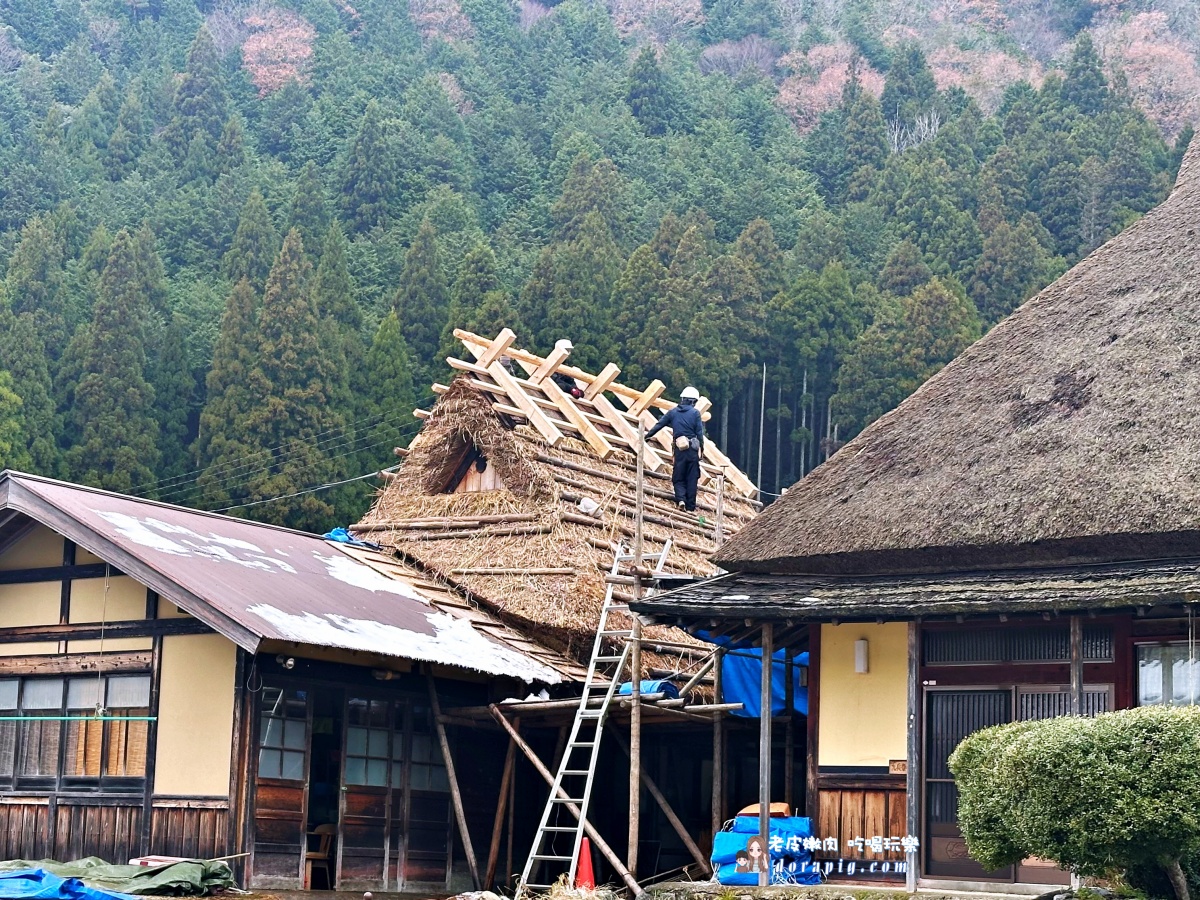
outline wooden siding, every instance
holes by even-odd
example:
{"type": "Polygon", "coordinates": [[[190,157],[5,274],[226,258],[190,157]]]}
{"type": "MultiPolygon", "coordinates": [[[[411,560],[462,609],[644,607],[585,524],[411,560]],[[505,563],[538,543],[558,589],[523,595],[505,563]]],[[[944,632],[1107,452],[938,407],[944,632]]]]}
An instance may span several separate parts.
{"type": "Polygon", "coordinates": [[[0,859],[38,859],[49,858],[54,855],[54,849],[50,841],[50,809],[46,799],[13,802],[6,800],[0,803],[0,859]]]}
{"type": "Polygon", "coordinates": [[[821,856],[831,858],[904,861],[906,855],[902,851],[881,852],[850,849],[849,841],[877,837],[902,837],[907,833],[905,784],[903,776],[854,779],[842,779],[823,776],[819,796],[818,823],[816,834],[823,837],[837,837],[840,849],[836,852],[823,852],[821,856]]]}
{"type": "Polygon", "coordinates": [[[225,800],[203,801],[188,799],[176,801],[156,801],[152,811],[150,844],[152,853],[197,858],[213,858],[235,852],[229,844],[229,805],[225,800]],[[158,847],[171,847],[170,851],[159,851],[158,847]]]}

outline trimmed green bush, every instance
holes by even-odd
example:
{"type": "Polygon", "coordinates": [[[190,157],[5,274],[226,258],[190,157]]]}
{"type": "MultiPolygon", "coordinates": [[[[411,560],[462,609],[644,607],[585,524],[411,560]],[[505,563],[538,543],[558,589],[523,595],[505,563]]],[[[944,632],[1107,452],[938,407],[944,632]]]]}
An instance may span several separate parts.
{"type": "Polygon", "coordinates": [[[959,822],[971,855],[989,870],[1013,864],[1030,855],[1047,858],[1082,875],[1106,875],[1118,872],[1142,883],[1156,870],[1166,877],[1178,900],[1189,900],[1189,887],[1180,861],[1200,853],[1200,708],[1145,707],[1088,718],[1068,717],[996,726],[968,736],[948,760],[959,790],[959,822]]]}

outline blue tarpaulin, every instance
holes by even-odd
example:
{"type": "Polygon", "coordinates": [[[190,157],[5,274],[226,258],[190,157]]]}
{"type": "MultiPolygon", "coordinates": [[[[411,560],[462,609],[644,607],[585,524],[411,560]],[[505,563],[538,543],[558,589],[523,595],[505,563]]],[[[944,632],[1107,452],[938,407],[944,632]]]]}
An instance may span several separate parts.
{"type": "MultiPolygon", "coordinates": [[[[773,817],[770,821],[768,845],[771,869],[770,884],[817,884],[822,880],[819,874],[811,870],[812,852],[803,848],[802,840],[812,835],[811,819],[802,817],[773,817]]],[[[738,854],[747,850],[749,841],[758,834],[760,820],[755,816],[739,816],[734,819],[732,830],[719,832],[715,837],[711,859],[718,882],[723,885],[753,886],[758,884],[758,873],[754,871],[739,871],[738,854]]],[[[748,860],[745,854],[740,868],[746,869],[748,860]]]]}
{"type": "MultiPolygon", "coordinates": [[[[742,710],[732,711],[731,715],[753,718],[759,718],[761,704],[762,648],[729,649],[724,655],[721,668],[723,701],[733,703],[739,702],[743,704],[742,710]]],[[[778,716],[784,712],[786,705],[786,674],[785,651],[781,650],[772,655],[772,716],[778,716]]],[[[807,687],[801,687],[801,669],[808,666],[809,654],[805,652],[793,657],[793,711],[804,715],[808,713],[807,687]]]]}
{"type": "Polygon", "coordinates": [[[355,546],[365,547],[373,549],[381,549],[379,544],[360,539],[351,534],[345,527],[337,527],[322,535],[323,539],[355,546]]]}
{"type": "MultiPolygon", "coordinates": [[[[679,689],[675,684],[666,680],[641,680],[639,690],[642,695],[663,693],[668,698],[679,698],[679,689]]],[[[632,682],[626,682],[619,685],[618,696],[632,696],[632,682]]]]}
{"type": "Polygon", "coordinates": [[[108,900],[130,898],[130,895],[88,887],[79,878],[61,878],[42,869],[26,869],[10,872],[0,872],[0,897],[4,900],[108,900]]]}

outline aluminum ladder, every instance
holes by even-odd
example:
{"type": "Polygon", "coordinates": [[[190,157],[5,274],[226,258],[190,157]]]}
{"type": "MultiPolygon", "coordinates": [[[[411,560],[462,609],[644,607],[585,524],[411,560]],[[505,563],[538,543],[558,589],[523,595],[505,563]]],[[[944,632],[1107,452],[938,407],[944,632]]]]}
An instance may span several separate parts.
{"type": "MultiPolygon", "coordinates": [[[[635,556],[619,546],[612,566],[583,691],[570,733],[513,900],[521,900],[532,891],[548,891],[558,877],[565,873],[568,887],[574,886],[581,843],[584,835],[604,723],[614,696],[629,665],[632,631],[629,627],[616,627],[612,621],[613,613],[630,615],[628,603],[614,601],[615,579],[622,565],[633,562],[635,556]],[[556,824],[562,818],[555,813],[560,809],[570,817],[569,804],[579,809],[578,819],[571,825],[556,824]],[[555,847],[556,838],[571,835],[570,855],[564,854],[555,847]],[[553,873],[545,883],[531,883],[530,879],[540,864],[545,872],[553,873]],[[612,645],[620,641],[620,652],[615,652],[612,645]]],[[[643,554],[642,561],[654,563],[653,576],[662,573],[672,543],[668,539],[661,552],[643,554]]]]}

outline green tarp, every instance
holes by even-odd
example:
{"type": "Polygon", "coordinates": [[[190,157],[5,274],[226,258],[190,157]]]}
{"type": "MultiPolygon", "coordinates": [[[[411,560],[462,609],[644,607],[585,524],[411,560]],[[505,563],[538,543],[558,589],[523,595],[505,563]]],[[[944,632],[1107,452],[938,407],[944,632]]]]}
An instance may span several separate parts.
{"type": "Polygon", "coordinates": [[[194,860],[158,866],[138,866],[110,864],[95,856],[64,863],[50,860],[13,860],[0,862],[0,872],[40,869],[62,878],[77,878],[86,885],[103,891],[134,895],[203,896],[221,889],[236,888],[232,871],[226,862],[194,860]]]}

